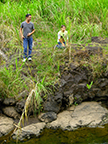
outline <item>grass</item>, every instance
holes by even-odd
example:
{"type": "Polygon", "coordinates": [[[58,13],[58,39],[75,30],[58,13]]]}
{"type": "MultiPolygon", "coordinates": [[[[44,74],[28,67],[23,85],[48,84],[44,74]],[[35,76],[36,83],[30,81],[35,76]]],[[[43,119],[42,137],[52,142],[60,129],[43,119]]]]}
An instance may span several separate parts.
{"type": "MultiPolygon", "coordinates": [[[[41,91],[45,91],[45,98],[47,93],[52,92],[48,88],[49,85],[54,85],[58,80],[60,76],[60,65],[64,64],[65,60],[72,61],[71,56],[73,56],[74,50],[69,49],[63,50],[54,50],[53,47],[57,42],[57,32],[59,31],[62,24],[66,25],[69,35],[69,39],[70,43],[77,43],[79,44],[89,42],[92,36],[96,36],[107,37],[108,33],[108,29],[107,25],[108,21],[108,5],[107,1],[97,0],[99,1],[93,0],[45,0],[47,1],[41,0],[25,0],[13,1],[7,0],[3,1],[0,1],[0,48],[4,53],[7,57],[9,61],[6,62],[3,57],[0,57],[0,62],[1,60],[0,67],[1,65],[0,72],[0,92],[1,97],[8,97],[12,96],[17,97],[17,95],[25,89],[31,90],[34,89],[36,83],[38,82],[38,88],[36,92],[36,99],[40,99],[41,91]],[[21,22],[25,20],[25,16],[28,12],[32,14],[32,22],[34,23],[36,31],[33,36],[35,44],[34,44],[33,50],[37,53],[33,54],[33,59],[32,63],[26,63],[22,64],[21,58],[23,50],[22,41],[19,35],[19,30],[21,22]]],[[[91,66],[93,70],[94,75],[100,74],[101,70],[101,66],[95,64],[95,58],[98,62],[98,57],[92,57],[90,63],[91,61],[91,66]]],[[[107,54],[107,48],[105,52],[107,54]]]]}
{"type": "Polygon", "coordinates": [[[107,14],[108,16],[108,6],[107,1],[97,0],[99,1],[93,0],[87,0],[89,1],[83,0],[67,0],[69,1],[63,0],[65,1],[59,0],[45,0],[47,1],[41,0],[36,0],[26,1],[24,0],[19,2],[15,1],[9,2],[11,1],[7,0],[8,1],[4,4],[1,3],[0,8],[1,18],[1,22],[5,24],[9,26],[10,24],[14,26],[16,29],[16,33],[18,37],[19,33],[18,33],[21,22],[24,21],[26,12],[27,13],[31,13],[33,17],[32,16],[32,21],[34,22],[36,30],[35,36],[37,37],[41,37],[41,36],[46,34],[46,37],[52,37],[54,40],[61,25],[64,24],[66,25],[69,32],[70,38],[71,36],[70,41],[77,41],[75,42],[82,40],[86,41],[89,40],[90,36],[98,35],[105,36],[108,34],[108,30],[107,25],[108,19],[107,14]],[[3,18],[3,22],[2,21],[3,18]]]}

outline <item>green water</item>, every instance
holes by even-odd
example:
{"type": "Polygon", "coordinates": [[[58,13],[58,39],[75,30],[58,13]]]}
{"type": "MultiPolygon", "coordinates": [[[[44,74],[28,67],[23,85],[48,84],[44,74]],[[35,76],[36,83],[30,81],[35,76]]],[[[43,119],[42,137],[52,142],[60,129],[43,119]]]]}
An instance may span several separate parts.
{"type": "MultiPolygon", "coordinates": [[[[55,130],[51,130],[45,129],[44,131],[39,138],[33,138],[24,142],[18,142],[18,144],[108,144],[108,125],[105,125],[105,128],[82,128],[74,131],[68,132],[69,131],[55,130]]],[[[11,144],[15,144],[14,140],[13,142],[9,137],[7,140],[7,142],[4,142],[3,138],[0,142],[0,144],[7,144],[5,143],[11,144]]]]}

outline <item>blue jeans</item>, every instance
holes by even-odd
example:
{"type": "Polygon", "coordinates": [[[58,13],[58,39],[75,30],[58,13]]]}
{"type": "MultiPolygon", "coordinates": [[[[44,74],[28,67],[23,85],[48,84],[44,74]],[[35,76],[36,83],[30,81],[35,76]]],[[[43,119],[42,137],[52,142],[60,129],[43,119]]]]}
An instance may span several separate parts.
{"type": "MultiPolygon", "coordinates": [[[[61,49],[66,47],[63,47],[61,42],[58,42],[58,45],[56,47],[61,49]]],[[[64,41],[63,43],[66,45],[66,43],[64,41]]]]}
{"type": "Polygon", "coordinates": [[[23,58],[26,58],[29,57],[27,58],[31,57],[32,49],[33,38],[31,37],[29,38],[24,38],[23,40],[24,54],[23,58]],[[27,54],[27,44],[29,46],[28,57],[27,54]]]}

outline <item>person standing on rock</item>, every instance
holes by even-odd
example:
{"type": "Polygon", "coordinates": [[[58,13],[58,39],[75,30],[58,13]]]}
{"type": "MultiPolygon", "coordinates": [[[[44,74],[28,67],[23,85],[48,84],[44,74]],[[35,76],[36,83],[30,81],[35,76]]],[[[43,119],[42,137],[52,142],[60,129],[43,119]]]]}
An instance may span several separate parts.
{"type": "Polygon", "coordinates": [[[66,26],[64,25],[61,26],[61,31],[58,32],[58,38],[57,43],[58,41],[58,45],[55,46],[58,48],[65,48],[65,46],[68,46],[68,32],[66,30],[66,26]]]}
{"type": "Polygon", "coordinates": [[[32,35],[35,31],[34,26],[34,25],[31,21],[30,23],[31,19],[31,14],[27,14],[26,16],[26,20],[23,22],[22,23],[20,29],[21,38],[23,39],[24,54],[23,58],[23,62],[25,62],[27,59],[27,57],[29,61],[33,60],[31,59],[32,47],[33,40],[32,35]],[[27,44],[29,47],[28,56],[27,54],[27,44]],[[23,29],[23,33],[22,31],[23,29]]]}

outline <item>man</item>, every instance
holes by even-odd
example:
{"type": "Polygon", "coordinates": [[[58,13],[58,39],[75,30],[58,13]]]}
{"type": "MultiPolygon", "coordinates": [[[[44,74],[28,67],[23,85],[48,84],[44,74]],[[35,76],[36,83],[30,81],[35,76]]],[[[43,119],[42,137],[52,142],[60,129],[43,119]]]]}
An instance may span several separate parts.
{"type": "Polygon", "coordinates": [[[33,59],[31,59],[32,47],[33,40],[32,35],[35,31],[34,29],[34,25],[31,21],[30,23],[31,19],[31,14],[27,14],[26,17],[26,21],[22,22],[20,29],[21,38],[23,39],[24,54],[23,58],[23,62],[25,62],[28,57],[29,62],[30,61],[33,59]],[[28,56],[27,54],[27,44],[29,47],[28,56]],[[23,33],[22,31],[23,29],[23,33]]]}

